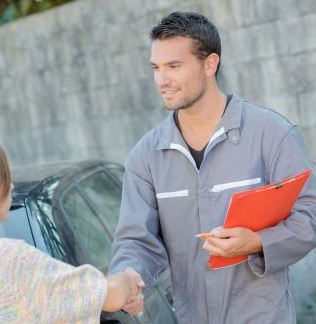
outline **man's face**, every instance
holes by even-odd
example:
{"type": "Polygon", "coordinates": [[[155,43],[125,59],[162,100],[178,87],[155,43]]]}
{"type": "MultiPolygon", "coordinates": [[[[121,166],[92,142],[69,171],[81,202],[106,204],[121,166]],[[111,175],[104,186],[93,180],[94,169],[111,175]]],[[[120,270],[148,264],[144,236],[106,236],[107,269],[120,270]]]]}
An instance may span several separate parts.
{"type": "Polygon", "coordinates": [[[154,80],[158,88],[160,94],[167,108],[171,110],[189,108],[201,98],[205,94],[207,84],[204,69],[204,61],[200,60],[192,53],[193,40],[187,37],[177,37],[169,39],[152,41],[151,62],[154,72],[154,80]]]}

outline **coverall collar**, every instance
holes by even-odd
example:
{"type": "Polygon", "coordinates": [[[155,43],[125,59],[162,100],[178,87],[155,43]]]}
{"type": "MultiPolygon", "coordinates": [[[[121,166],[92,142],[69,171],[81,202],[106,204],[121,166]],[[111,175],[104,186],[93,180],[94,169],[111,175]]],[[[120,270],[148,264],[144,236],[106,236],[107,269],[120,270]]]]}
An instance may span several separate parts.
{"type": "MultiPolygon", "coordinates": [[[[230,139],[233,144],[238,144],[240,139],[240,132],[242,124],[242,119],[243,101],[236,95],[234,93],[226,109],[225,113],[223,117],[215,129],[214,134],[217,132],[223,132],[223,134],[228,134],[228,138],[230,139]]],[[[158,150],[169,149],[171,144],[177,144],[181,145],[185,147],[187,146],[178,128],[175,123],[174,118],[174,111],[169,114],[166,120],[162,125],[162,135],[159,141],[157,148],[158,150]]]]}

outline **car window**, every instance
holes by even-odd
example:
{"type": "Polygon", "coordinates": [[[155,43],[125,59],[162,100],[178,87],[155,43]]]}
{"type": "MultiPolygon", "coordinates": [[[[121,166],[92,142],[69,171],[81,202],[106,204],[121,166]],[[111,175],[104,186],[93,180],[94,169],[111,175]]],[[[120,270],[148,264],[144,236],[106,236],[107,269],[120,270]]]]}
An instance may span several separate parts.
{"type": "Polygon", "coordinates": [[[107,234],[103,224],[93,210],[92,210],[76,188],[69,190],[62,201],[63,208],[69,224],[78,241],[86,252],[90,259],[86,261],[89,262],[102,271],[105,271],[108,265],[111,251],[111,237],[107,234]]]}
{"type": "Polygon", "coordinates": [[[83,190],[85,194],[89,197],[96,211],[100,216],[104,223],[109,226],[113,236],[118,221],[121,198],[121,188],[115,181],[112,177],[107,174],[103,171],[99,171],[81,181],[80,186],[83,190]]]}
{"type": "Polygon", "coordinates": [[[33,239],[30,226],[28,220],[25,206],[12,206],[9,215],[8,219],[5,221],[0,223],[0,237],[6,237],[25,240],[24,241],[29,244],[34,245],[33,239]]]}

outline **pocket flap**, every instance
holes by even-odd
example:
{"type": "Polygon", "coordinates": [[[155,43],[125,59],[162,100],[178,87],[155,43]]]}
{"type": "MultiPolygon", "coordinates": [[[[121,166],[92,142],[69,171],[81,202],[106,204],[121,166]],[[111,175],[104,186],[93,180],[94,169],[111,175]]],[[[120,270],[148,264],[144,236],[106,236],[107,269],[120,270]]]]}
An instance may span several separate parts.
{"type": "Polygon", "coordinates": [[[255,178],[244,180],[232,182],[221,184],[214,185],[210,190],[210,192],[219,192],[228,189],[246,186],[251,185],[253,185],[261,183],[261,178],[257,177],[259,178],[255,178]]]}

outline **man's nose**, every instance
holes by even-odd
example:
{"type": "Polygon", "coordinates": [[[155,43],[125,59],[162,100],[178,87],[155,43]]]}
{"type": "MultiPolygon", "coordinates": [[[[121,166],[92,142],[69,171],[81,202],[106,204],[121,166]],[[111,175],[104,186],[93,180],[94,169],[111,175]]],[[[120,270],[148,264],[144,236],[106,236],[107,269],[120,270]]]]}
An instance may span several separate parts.
{"type": "Polygon", "coordinates": [[[154,80],[155,78],[155,82],[161,89],[161,87],[166,86],[169,84],[170,80],[168,74],[164,71],[157,71],[156,70],[154,80]]]}

